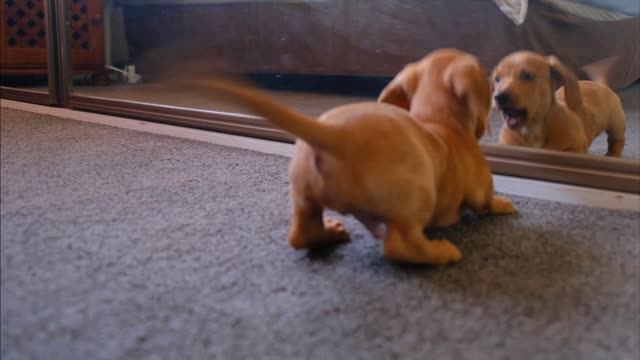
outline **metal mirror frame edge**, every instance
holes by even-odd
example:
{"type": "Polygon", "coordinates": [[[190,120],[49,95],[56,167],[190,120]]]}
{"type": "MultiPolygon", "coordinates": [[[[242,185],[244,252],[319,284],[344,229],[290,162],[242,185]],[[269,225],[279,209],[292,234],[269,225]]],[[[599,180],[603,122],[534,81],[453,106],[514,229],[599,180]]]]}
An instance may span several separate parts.
{"type": "Polygon", "coordinates": [[[51,93],[46,93],[38,91],[29,90],[9,87],[0,86],[0,98],[30,103],[45,105],[55,105],[53,98],[51,93]]]}

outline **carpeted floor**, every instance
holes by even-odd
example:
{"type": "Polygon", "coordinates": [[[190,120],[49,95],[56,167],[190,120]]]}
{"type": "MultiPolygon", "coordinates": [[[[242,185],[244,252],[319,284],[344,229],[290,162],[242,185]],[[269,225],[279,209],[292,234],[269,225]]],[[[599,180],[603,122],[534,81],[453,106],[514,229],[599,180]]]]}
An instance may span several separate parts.
{"type": "Polygon", "coordinates": [[[381,245],[352,220],[346,221],[355,241],[332,251],[315,253],[295,252],[286,243],[289,210],[286,172],[287,158],[179,139],[1,109],[1,359],[387,359],[638,359],[640,355],[640,219],[637,212],[610,211],[514,197],[519,215],[469,220],[452,228],[430,231],[432,236],[448,237],[461,248],[466,258],[456,266],[439,269],[390,265],[381,258],[381,245]]]}

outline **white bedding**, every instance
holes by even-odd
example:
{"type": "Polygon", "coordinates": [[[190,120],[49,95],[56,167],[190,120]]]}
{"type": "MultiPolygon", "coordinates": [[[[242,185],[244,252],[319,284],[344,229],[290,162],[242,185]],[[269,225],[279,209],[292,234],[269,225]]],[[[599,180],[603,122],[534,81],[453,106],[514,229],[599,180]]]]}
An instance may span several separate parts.
{"type": "Polygon", "coordinates": [[[523,23],[526,17],[528,6],[528,0],[493,0],[496,4],[504,14],[508,17],[517,25],[519,25],[523,23]]]}
{"type": "Polygon", "coordinates": [[[572,0],[569,2],[576,3],[586,5],[604,10],[608,10],[614,12],[630,16],[640,16],[640,1],[636,0],[572,0]]]}
{"type": "MultiPolygon", "coordinates": [[[[615,1],[597,0],[533,0],[536,1],[545,1],[554,5],[566,12],[589,19],[599,21],[614,21],[640,15],[640,1],[636,0],[619,0],[615,1]]],[[[527,14],[529,0],[493,0],[503,13],[511,19],[515,24],[520,25],[525,21],[527,14]]]]}

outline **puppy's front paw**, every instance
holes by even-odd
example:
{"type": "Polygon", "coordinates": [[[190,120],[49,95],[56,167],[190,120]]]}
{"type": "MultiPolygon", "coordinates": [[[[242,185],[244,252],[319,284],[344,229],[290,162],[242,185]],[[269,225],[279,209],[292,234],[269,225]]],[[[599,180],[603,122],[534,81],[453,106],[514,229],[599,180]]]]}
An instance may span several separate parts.
{"type": "Polygon", "coordinates": [[[494,195],[491,201],[490,210],[490,214],[512,214],[517,212],[517,210],[514,206],[511,200],[503,196],[494,195]]]}

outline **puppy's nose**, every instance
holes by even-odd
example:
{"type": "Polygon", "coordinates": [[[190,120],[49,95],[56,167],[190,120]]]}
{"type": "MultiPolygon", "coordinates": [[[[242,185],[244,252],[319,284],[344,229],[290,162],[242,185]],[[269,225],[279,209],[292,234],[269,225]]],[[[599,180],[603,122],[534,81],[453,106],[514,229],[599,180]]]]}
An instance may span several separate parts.
{"type": "Polygon", "coordinates": [[[496,102],[499,106],[503,106],[507,104],[509,101],[510,97],[509,93],[505,92],[501,92],[494,96],[494,98],[496,102]]]}

